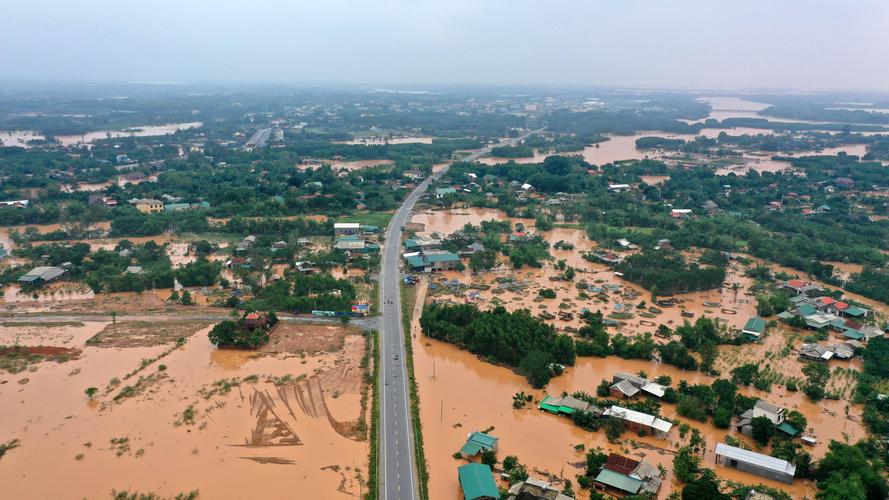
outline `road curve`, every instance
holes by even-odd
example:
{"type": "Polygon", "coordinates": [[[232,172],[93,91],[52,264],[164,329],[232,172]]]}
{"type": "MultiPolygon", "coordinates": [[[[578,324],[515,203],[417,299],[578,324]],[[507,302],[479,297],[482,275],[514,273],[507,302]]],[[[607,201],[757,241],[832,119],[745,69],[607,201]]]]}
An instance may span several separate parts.
{"type": "MultiPolygon", "coordinates": [[[[432,182],[441,178],[450,166],[449,164],[419,184],[407,197],[392,217],[385,234],[385,242],[380,271],[380,376],[381,398],[380,404],[381,428],[379,457],[380,471],[380,496],[385,500],[414,500],[418,497],[416,458],[413,446],[413,438],[405,354],[405,340],[402,322],[400,283],[402,277],[400,267],[400,251],[403,227],[408,223],[415,204],[432,182]]],[[[474,161],[489,153],[494,146],[487,146],[458,161],[474,161]]],[[[496,145],[513,145],[542,130],[538,129],[496,145]]]]}

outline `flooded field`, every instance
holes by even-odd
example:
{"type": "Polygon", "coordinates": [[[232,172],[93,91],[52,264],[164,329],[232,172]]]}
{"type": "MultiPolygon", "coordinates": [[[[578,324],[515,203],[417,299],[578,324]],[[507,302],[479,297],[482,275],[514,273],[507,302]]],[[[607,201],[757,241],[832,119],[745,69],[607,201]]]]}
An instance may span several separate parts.
{"type": "Polygon", "coordinates": [[[343,170],[348,171],[358,170],[371,167],[390,165],[394,164],[394,160],[382,159],[374,160],[355,160],[351,161],[341,160],[315,160],[298,165],[297,168],[301,169],[314,168],[319,168],[323,165],[329,165],[335,171],[343,170]]]}
{"type": "MultiPolygon", "coordinates": [[[[149,125],[133,127],[121,130],[106,130],[94,131],[79,135],[61,135],[53,137],[62,145],[66,147],[81,144],[88,144],[97,140],[127,137],[142,137],[170,135],[178,131],[202,127],[203,122],[188,122],[186,123],[175,123],[160,125],[149,125]]],[[[0,145],[9,146],[29,147],[27,143],[33,140],[46,140],[46,136],[34,131],[21,130],[17,131],[0,131],[0,145]]]]}
{"type": "MultiPolygon", "coordinates": [[[[601,310],[607,316],[616,310],[631,311],[637,302],[650,299],[648,292],[614,275],[606,266],[585,261],[579,253],[596,247],[580,230],[562,228],[540,233],[552,244],[560,240],[573,242],[575,250],[550,249],[553,256],[579,269],[573,283],[551,280],[562,272],[550,264],[539,270],[526,267],[517,271],[505,265],[495,272],[478,274],[451,272],[429,275],[416,285],[418,297],[412,330],[415,368],[422,402],[421,411],[432,498],[461,498],[455,470],[462,462],[451,457],[472,431],[488,429],[501,440],[498,456],[517,455],[533,477],[573,479],[583,470],[584,452],[576,450],[600,447],[671,469],[674,452],[685,443],[675,432],[668,440],[624,434],[622,443],[610,444],[602,431],[591,433],[576,427],[570,419],[539,412],[535,404],[546,395],[582,390],[592,394],[603,379],[610,379],[615,372],[644,372],[650,377],[669,375],[675,384],[682,380],[709,385],[715,378],[652,361],[628,360],[617,358],[578,358],[577,364],[555,379],[542,391],[533,391],[524,378],[506,368],[486,363],[452,345],[425,338],[419,330],[418,320],[422,304],[434,301],[473,302],[484,308],[500,304],[510,310],[525,308],[536,314],[545,310],[554,315],[566,311],[576,314],[572,320],[546,320],[564,332],[580,326],[579,309],[601,310]],[[581,280],[601,286],[610,285],[616,290],[605,299],[581,297],[574,284],[581,280]],[[491,286],[486,290],[467,290],[466,296],[454,296],[441,285],[445,279],[491,286]],[[536,402],[521,410],[512,409],[512,395],[520,391],[532,394],[536,402]],[[496,294],[492,291],[504,276],[523,284],[523,288],[496,294]],[[556,299],[538,299],[536,291],[544,287],[556,290],[556,299]]],[[[788,343],[797,348],[804,336],[790,329],[779,328],[771,330],[761,344],[721,346],[716,368],[725,373],[745,362],[759,363],[774,379],[773,389],[767,392],[742,387],[741,392],[805,414],[818,444],[808,450],[816,458],[823,456],[831,439],[854,442],[865,435],[861,422],[861,408],[841,400],[812,404],[799,392],[788,392],[779,382],[801,376],[801,364],[793,350],[783,350],[788,343]]],[[[680,325],[685,319],[680,312],[714,317],[734,328],[740,328],[755,312],[754,300],[746,292],[751,283],[739,267],[731,266],[723,289],[678,295],[680,306],[665,309],[655,317],[644,319],[638,314],[609,331],[631,334],[655,330],[655,324],[680,325]]],[[[416,213],[411,221],[423,237],[434,233],[449,234],[469,222],[505,218],[500,211],[477,208],[416,213]]],[[[704,464],[713,468],[715,444],[731,434],[756,450],[755,443],[735,432],[678,417],[675,405],[663,404],[662,415],[699,429],[707,442],[704,464]]],[[[790,492],[795,498],[814,498],[816,489],[811,482],[798,480],[790,486],[719,466],[716,470],[721,477],[752,484],[761,483],[790,492]]],[[[849,394],[854,380],[849,373],[861,369],[858,362],[831,365],[834,370],[828,389],[849,394]]],[[[675,488],[671,471],[657,496],[665,499],[675,488]]],[[[522,220],[530,228],[534,221],[522,220]]]]}
{"type": "Polygon", "coordinates": [[[67,325],[55,327],[0,326],[2,343],[14,338],[24,345],[52,345],[77,349],[78,355],[64,360],[39,362],[18,373],[0,372],[0,434],[22,443],[4,457],[0,477],[9,498],[108,498],[112,489],[150,491],[166,496],[198,489],[202,498],[312,498],[357,497],[365,488],[368,448],[365,432],[363,367],[364,337],[345,327],[321,325],[280,325],[271,342],[258,352],[216,349],[207,341],[207,325],[185,322],[152,325],[149,329],[134,323],[83,322],[82,326],[67,325]],[[132,343],[133,338],[142,339],[151,331],[155,341],[132,343]],[[88,386],[98,389],[92,399],[83,393],[88,386]],[[181,344],[174,340],[180,335],[187,339],[181,344]],[[157,331],[169,332],[160,338],[157,331]]]}

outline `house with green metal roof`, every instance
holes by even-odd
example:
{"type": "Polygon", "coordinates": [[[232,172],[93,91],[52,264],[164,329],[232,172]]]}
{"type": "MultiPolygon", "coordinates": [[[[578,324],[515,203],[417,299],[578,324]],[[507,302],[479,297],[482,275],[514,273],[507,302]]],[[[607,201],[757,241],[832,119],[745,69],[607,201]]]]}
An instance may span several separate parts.
{"type": "Polygon", "coordinates": [[[452,187],[448,187],[444,188],[436,188],[435,193],[435,198],[442,198],[447,195],[451,195],[456,194],[457,190],[452,187]]]}
{"type": "Polygon", "coordinates": [[[460,262],[460,257],[456,254],[446,251],[423,251],[402,254],[411,270],[417,272],[434,272],[454,270],[460,262]]]}
{"type": "Polygon", "coordinates": [[[599,408],[585,401],[569,396],[556,397],[550,396],[546,396],[537,407],[540,409],[558,415],[571,415],[578,411],[582,411],[591,413],[596,416],[601,416],[603,411],[599,408]]]}
{"type": "Polygon", "coordinates": [[[500,499],[500,494],[493,476],[492,470],[488,465],[477,463],[469,463],[458,467],[458,477],[463,493],[464,500],[496,500],[500,499]]]}
{"type": "Polygon", "coordinates": [[[776,429],[791,437],[794,437],[801,433],[801,431],[789,423],[785,421],[776,426],[776,429]]]}
{"type": "Polygon", "coordinates": [[[467,441],[459,451],[460,455],[464,458],[468,459],[474,457],[484,451],[497,451],[499,438],[480,432],[473,432],[468,435],[467,441]]]}
{"type": "Polygon", "coordinates": [[[618,472],[603,468],[599,473],[594,480],[595,487],[606,492],[616,493],[621,496],[626,495],[636,495],[643,486],[643,481],[618,472]]]}
{"type": "Polygon", "coordinates": [[[767,326],[766,321],[762,318],[757,316],[755,317],[751,317],[746,323],[741,332],[744,335],[748,336],[754,340],[758,340],[765,331],[767,326]]]}

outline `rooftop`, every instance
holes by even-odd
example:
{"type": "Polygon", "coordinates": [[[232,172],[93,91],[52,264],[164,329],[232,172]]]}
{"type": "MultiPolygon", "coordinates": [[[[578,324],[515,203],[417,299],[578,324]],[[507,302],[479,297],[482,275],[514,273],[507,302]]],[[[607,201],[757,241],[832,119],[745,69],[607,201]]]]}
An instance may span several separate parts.
{"type": "Polygon", "coordinates": [[[728,445],[723,443],[717,443],[715,451],[716,455],[721,456],[756,466],[765,469],[794,476],[796,467],[785,460],[780,459],[766,455],[728,445]]]}

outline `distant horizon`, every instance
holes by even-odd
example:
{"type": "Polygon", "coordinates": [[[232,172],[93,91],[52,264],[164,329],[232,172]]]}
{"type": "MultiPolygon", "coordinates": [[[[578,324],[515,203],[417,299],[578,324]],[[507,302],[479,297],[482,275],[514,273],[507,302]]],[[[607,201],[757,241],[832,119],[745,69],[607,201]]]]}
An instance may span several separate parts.
{"type": "Polygon", "coordinates": [[[651,92],[693,94],[759,95],[866,94],[889,97],[889,89],[865,88],[842,88],[738,87],[695,86],[689,87],[588,84],[590,85],[494,83],[439,83],[375,82],[321,81],[225,80],[165,81],[64,79],[29,79],[22,78],[6,79],[0,78],[0,92],[11,90],[29,90],[37,92],[32,86],[37,85],[59,90],[77,87],[138,87],[163,89],[188,88],[217,88],[230,90],[245,89],[314,90],[344,90],[401,94],[432,94],[443,91],[480,91],[505,90],[547,92],[651,92]]]}
{"type": "Polygon", "coordinates": [[[531,0],[453,0],[446,2],[328,0],[324,2],[257,0],[248,4],[232,0],[216,0],[212,3],[159,0],[149,3],[127,3],[110,0],[59,1],[36,0],[7,4],[0,25],[0,79],[19,78],[29,81],[204,82],[251,85],[350,85],[423,86],[430,85],[560,87],[613,87],[656,89],[730,89],[875,92],[889,93],[889,29],[889,3],[882,0],[791,0],[780,2],[766,0],[590,1],[553,0],[544,4],[531,0]]]}

